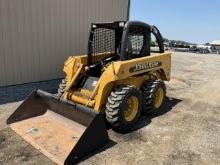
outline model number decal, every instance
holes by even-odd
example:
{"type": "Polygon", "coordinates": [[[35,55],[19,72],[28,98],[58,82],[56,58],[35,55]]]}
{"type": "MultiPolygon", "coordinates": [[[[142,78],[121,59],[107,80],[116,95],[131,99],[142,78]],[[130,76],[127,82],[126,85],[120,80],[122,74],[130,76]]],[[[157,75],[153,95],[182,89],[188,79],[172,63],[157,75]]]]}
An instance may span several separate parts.
{"type": "Polygon", "coordinates": [[[152,61],[154,62],[149,62],[145,63],[137,64],[136,65],[131,67],[129,70],[130,73],[139,71],[153,68],[161,66],[162,63],[159,61],[152,61]]]}

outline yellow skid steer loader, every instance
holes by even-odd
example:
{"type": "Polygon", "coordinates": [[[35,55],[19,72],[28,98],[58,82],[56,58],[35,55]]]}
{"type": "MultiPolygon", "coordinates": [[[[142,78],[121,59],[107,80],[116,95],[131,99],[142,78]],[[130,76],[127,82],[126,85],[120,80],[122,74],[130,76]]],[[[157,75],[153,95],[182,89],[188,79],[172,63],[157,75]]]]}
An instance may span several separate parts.
{"type": "Polygon", "coordinates": [[[7,122],[13,130],[51,159],[58,164],[74,164],[78,162],[85,156],[96,149],[105,145],[108,141],[108,134],[106,128],[106,122],[110,125],[112,129],[118,132],[127,132],[135,125],[142,113],[159,113],[162,108],[165,99],[166,91],[164,81],[170,80],[171,60],[171,54],[164,51],[163,39],[158,29],[154,26],[149,25],[145,23],[136,21],[120,21],[109,23],[92,23],[88,43],[88,55],[70,56],[64,64],[64,71],[66,75],[59,87],[57,94],[52,94],[39,90],[33,91],[9,118],[7,122]],[[155,37],[158,47],[158,52],[151,51],[151,35],[155,37]]]}

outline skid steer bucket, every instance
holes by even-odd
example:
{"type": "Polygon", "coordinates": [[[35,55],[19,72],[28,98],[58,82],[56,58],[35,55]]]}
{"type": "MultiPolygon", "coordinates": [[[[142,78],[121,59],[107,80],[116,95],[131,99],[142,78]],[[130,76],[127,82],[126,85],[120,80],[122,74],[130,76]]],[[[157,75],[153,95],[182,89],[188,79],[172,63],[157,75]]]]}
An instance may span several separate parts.
{"type": "Polygon", "coordinates": [[[43,153],[45,155],[58,164],[76,164],[80,159],[96,149],[105,145],[108,141],[108,135],[104,121],[104,119],[101,114],[98,113],[92,109],[82,105],[70,102],[57,98],[54,95],[38,90],[31,93],[30,95],[17,109],[8,119],[7,122],[13,130],[28,142],[43,153]]]}

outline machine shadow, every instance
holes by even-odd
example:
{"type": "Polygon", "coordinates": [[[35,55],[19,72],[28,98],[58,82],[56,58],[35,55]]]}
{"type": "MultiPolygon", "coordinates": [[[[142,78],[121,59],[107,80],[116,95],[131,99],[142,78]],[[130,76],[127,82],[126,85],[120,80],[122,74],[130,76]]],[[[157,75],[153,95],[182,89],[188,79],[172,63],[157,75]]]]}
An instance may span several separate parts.
{"type": "MultiPolygon", "coordinates": [[[[137,124],[133,129],[128,132],[124,132],[123,134],[127,134],[142,128],[146,126],[151,123],[151,120],[156,117],[163,115],[172,110],[172,108],[180,102],[182,101],[182,100],[174,98],[169,97],[166,97],[165,103],[163,111],[161,111],[161,113],[157,115],[150,115],[152,116],[146,115],[142,115],[142,116],[137,124]]],[[[85,160],[89,158],[110,148],[116,145],[118,143],[110,139],[108,144],[103,147],[96,150],[80,160],[80,162],[85,160]]],[[[107,128],[108,130],[111,129],[109,125],[106,123],[107,124],[107,128]]]]}
{"type": "Polygon", "coordinates": [[[144,127],[151,123],[153,118],[163,115],[172,110],[172,108],[178,104],[178,103],[182,101],[182,100],[176,98],[166,97],[165,100],[165,104],[163,109],[159,114],[155,115],[142,115],[139,121],[134,128],[130,130],[127,132],[122,133],[125,134],[135,131],[144,127]]]}

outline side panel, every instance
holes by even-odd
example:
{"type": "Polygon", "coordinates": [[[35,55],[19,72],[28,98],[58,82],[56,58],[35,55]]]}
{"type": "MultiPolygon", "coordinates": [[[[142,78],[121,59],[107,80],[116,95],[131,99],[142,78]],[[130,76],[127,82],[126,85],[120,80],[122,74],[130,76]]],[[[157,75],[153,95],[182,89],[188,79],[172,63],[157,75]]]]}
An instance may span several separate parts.
{"type": "MultiPolygon", "coordinates": [[[[96,101],[94,109],[98,111],[100,111],[105,103],[106,99],[111,91],[113,86],[114,86],[124,81],[124,82],[129,83],[129,82],[138,84],[136,80],[133,79],[133,77],[138,76],[143,76],[141,77],[147,76],[144,78],[148,79],[148,73],[152,71],[158,71],[157,73],[161,78],[161,79],[165,81],[169,81],[170,79],[171,65],[171,53],[167,52],[164,53],[145,57],[125,61],[121,61],[113,62],[105,71],[100,78],[99,83],[97,94],[95,98],[96,101]]],[[[141,78],[137,78],[137,80],[143,81],[143,79],[141,78]]]]}
{"type": "Polygon", "coordinates": [[[167,52],[164,53],[141,58],[124,61],[120,61],[113,63],[113,64],[115,68],[115,72],[118,79],[124,79],[132,76],[141,74],[154,70],[161,70],[164,72],[165,76],[163,80],[167,81],[170,79],[171,63],[171,53],[167,52]]]}

